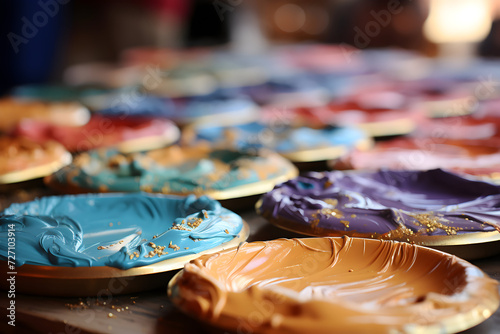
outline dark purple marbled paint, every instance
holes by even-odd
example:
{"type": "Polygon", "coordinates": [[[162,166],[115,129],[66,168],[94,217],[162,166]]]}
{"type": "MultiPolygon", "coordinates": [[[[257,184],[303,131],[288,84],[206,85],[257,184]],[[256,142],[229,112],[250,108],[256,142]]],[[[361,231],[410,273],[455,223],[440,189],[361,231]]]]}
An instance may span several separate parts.
{"type": "Polygon", "coordinates": [[[270,192],[263,196],[259,212],[269,220],[289,221],[307,226],[314,226],[334,232],[355,232],[363,234],[383,234],[405,227],[420,235],[444,235],[448,234],[500,230],[500,187],[489,183],[469,180],[448,172],[437,169],[428,171],[342,172],[338,171],[306,174],[277,186],[270,192]],[[422,214],[431,216],[433,229],[421,223],[422,214]],[[331,209],[335,210],[337,214],[331,214],[331,209]]]}

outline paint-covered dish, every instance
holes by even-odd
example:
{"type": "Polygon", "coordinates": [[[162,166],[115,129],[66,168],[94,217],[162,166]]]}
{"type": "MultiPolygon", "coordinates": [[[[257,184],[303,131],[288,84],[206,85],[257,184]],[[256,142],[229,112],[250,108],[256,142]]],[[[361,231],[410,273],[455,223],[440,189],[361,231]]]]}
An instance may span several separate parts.
{"type": "Polygon", "coordinates": [[[107,117],[146,117],[165,118],[171,120],[180,125],[224,119],[228,123],[236,123],[244,121],[251,121],[258,118],[258,109],[256,104],[251,100],[245,97],[230,92],[218,91],[211,94],[201,96],[178,98],[172,98],[145,94],[141,94],[129,89],[122,89],[122,91],[117,91],[100,100],[96,113],[107,117]],[[126,97],[132,96],[130,102],[126,97]]]}
{"type": "Polygon", "coordinates": [[[349,95],[334,100],[327,105],[308,108],[304,107],[291,110],[297,121],[314,126],[336,125],[339,126],[356,126],[362,129],[372,136],[377,137],[409,134],[415,130],[418,120],[423,118],[422,109],[417,106],[407,97],[397,92],[373,89],[368,91],[349,95]]]}
{"type": "Polygon", "coordinates": [[[450,139],[434,137],[405,137],[377,143],[372,149],[363,151],[352,151],[338,160],[331,162],[331,166],[336,169],[377,170],[381,169],[404,170],[426,170],[440,168],[449,170],[466,175],[472,175],[486,179],[493,180],[498,178],[500,167],[500,139],[495,137],[484,139],[450,139]]]}
{"type": "Polygon", "coordinates": [[[142,191],[181,195],[193,194],[200,195],[208,195],[216,199],[229,199],[261,194],[270,190],[276,184],[287,180],[298,175],[297,169],[287,160],[272,152],[261,150],[253,152],[222,149],[213,149],[206,146],[186,147],[174,146],[142,153],[122,154],[115,150],[100,150],[88,152],[76,157],[73,164],[60,170],[46,179],[48,185],[67,192],[129,192],[142,191]]]}
{"type": "Polygon", "coordinates": [[[8,132],[13,130],[17,124],[25,120],[32,120],[56,126],[64,126],[73,127],[85,125],[89,121],[90,115],[89,110],[79,103],[73,102],[56,102],[37,100],[9,97],[0,98],[0,131],[8,132]]]}
{"type": "Polygon", "coordinates": [[[20,182],[43,177],[51,174],[72,161],[72,156],[62,145],[54,141],[49,141],[41,143],[22,137],[16,137],[0,136],[0,184],[6,184],[20,182]]]}
{"type": "Polygon", "coordinates": [[[273,123],[264,121],[265,122],[254,122],[231,126],[224,126],[207,124],[194,127],[193,136],[199,141],[208,142],[217,147],[256,148],[265,147],[279,153],[290,160],[296,162],[321,161],[338,158],[357,148],[363,150],[371,147],[372,140],[362,131],[356,128],[344,127],[326,127],[318,129],[307,127],[294,127],[285,123],[281,124],[277,122],[273,123]]]}
{"type": "Polygon", "coordinates": [[[452,173],[437,169],[428,171],[387,171],[371,172],[357,171],[345,172],[337,171],[307,174],[291,180],[282,184],[263,196],[257,205],[258,212],[273,223],[283,228],[315,236],[335,236],[344,235],[405,241],[432,246],[459,245],[463,244],[496,241],[500,239],[500,214],[497,207],[500,200],[500,187],[491,183],[467,179],[452,173]]]}
{"type": "Polygon", "coordinates": [[[166,116],[177,123],[183,125],[194,123],[201,123],[217,121],[218,122],[224,122],[227,124],[240,123],[246,121],[252,121],[258,118],[258,108],[255,102],[245,97],[237,96],[222,92],[209,95],[187,98],[179,98],[171,100],[174,106],[166,116]]]}
{"type": "Polygon", "coordinates": [[[467,329],[483,321],[494,313],[499,304],[498,283],[472,264],[448,254],[420,246],[400,242],[344,237],[338,238],[281,239],[271,241],[246,243],[238,248],[200,257],[185,265],[184,270],[177,274],[169,284],[169,295],[174,304],[187,314],[226,330],[257,333],[453,333],[467,329]]]}
{"type": "MultiPolygon", "coordinates": [[[[56,196],[44,197],[27,203],[13,204],[0,213],[0,259],[16,268],[10,271],[17,271],[19,280],[25,283],[31,279],[46,279],[52,290],[58,281],[66,278],[75,284],[83,280],[82,291],[88,289],[92,282],[84,280],[152,274],[181,267],[187,257],[194,258],[200,253],[248,236],[241,217],[222,207],[217,201],[204,197],[180,197],[139,193],[127,194],[96,194],[56,196]],[[9,239],[13,233],[15,237],[16,258],[9,257],[9,239]]],[[[74,294],[79,295],[78,290],[73,290],[74,294]]]]}
{"type": "Polygon", "coordinates": [[[178,140],[180,136],[180,130],[174,123],[166,119],[131,116],[126,115],[118,117],[109,116],[93,115],[88,123],[80,127],[58,126],[37,122],[25,121],[18,125],[15,131],[17,135],[24,136],[38,142],[43,142],[49,140],[54,140],[59,142],[65,146],[70,152],[80,152],[103,147],[114,147],[123,152],[129,152],[140,151],[157,148],[172,144],[178,140]]]}

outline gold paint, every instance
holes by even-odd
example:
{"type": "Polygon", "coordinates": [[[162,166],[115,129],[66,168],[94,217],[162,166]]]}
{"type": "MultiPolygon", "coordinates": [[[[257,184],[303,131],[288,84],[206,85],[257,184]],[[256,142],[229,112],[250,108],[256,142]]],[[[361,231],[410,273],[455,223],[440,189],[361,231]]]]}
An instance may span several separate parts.
{"type": "Polygon", "coordinates": [[[151,193],[153,192],[152,186],[148,185],[144,185],[140,187],[141,191],[151,193]]]}
{"type": "Polygon", "coordinates": [[[338,204],[338,200],[336,199],[332,199],[326,198],[328,199],[323,199],[322,201],[334,207],[336,207],[338,204]]]}
{"type": "Polygon", "coordinates": [[[433,232],[438,229],[442,230],[448,235],[455,235],[459,231],[464,230],[459,227],[453,227],[444,223],[451,223],[450,221],[443,218],[437,217],[434,213],[430,212],[428,213],[414,213],[416,214],[409,213],[408,215],[416,219],[416,224],[422,226],[426,227],[426,231],[429,233],[433,232]]]}
{"type": "Polygon", "coordinates": [[[340,224],[341,223],[347,228],[349,228],[349,221],[345,220],[340,220],[340,224]]]}
{"type": "Polygon", "coordinates": [[[326,181],[323,186],[324,189],[326,189],[332,186],[334,184],[330,181],[326,181]]]}
{"type": "Polygon", "coordinates": [[[399,227],[382,235],[382,237],[386,238],[395,239],[403,239],[414,234],[413,230],[412,230],[408,228],[403,225],[400,225],[399,227]]]}
{"type": "Polygon", "coordinates": [[[344,214],[339,210],[338,209],[326,208],[322,208],[324,209],[320,209],[319,212],[320,213],[327,216],[333,216],[337,218],[344,218],[344,214]]]}
{"type": "MultiPolygon", "coordinates": [[[[98,246],[97,248],[98,250],[107,249],[113,247],[117,245],[120,245],[124,243],[124,240],[120,240],[120,241],[114,244],[112,244],[104,246],[98,246]]],[[[112,224],[111,222],[110,224],[112,224]]]]}
{"type": "Polygon", "coordinates": [[[180,247],[174,244],[173,245],[171,240],[168,246],[170,248],[174,250],[175,251],[181,250],[180,249],[180,247]]]}

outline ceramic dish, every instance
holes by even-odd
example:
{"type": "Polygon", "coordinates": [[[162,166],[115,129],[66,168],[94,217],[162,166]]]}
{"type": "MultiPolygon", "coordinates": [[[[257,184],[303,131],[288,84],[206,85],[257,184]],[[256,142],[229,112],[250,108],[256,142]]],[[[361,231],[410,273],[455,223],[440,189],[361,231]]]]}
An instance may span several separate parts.
{"type": "Polygon", "coordinates": [[[218,87],[217,79],[210,73],[200,65],[192,63],[188,63],[167,71],[160,72],[156,84],[150,85],[144,85],[143,91],[153,95],[171,98],[180,98],[206,95],[215,92],[218,87]]]}
{"type": "Polygon", "coordinates": [[[241,93],[248,96],[255,101],[260,104],[266,105],[270,104],[277,105],[310,105],[325,104],[329,97],[327,89],[311,78],[311,76],[304,73],[294,73],[292,74],[280,75],[270,78],[265,84],[241,88],[241,93]]]}
{"type": "Polygon", "coordinates": [[[398,242],[345,237],[339,238],[283,239],[264,242],[247,243],[235,249],[201,257],[187,264],[184,268],[169,284],[169,295],[174,304],[187,314],[218,327],[236,332],[241,331],[254,333],[455,333],[477,325],[493,314],[499,305],[498,282],[490,278],[479,269],[467,262],[445,253],[419,246],[398,242]]]}
{"type": "Polygon", "coordinates": [[[72,155],[62,146],[58,142],[50,141],[43,143],[37,143],[26,138],[0,137],[0,184],[8,184],[31,180],[49,175],[72,162],[72,155]]]}
{"type": "Polygon", "coordinates": [[[403,81],[393,83],[394,89],[408,96],[413,96],[418,98],[421,102],[426,111],[427,116],[437,118],[458,116],[470,114],[475,110],[473,102],[476,98],[474,94],[474,90],[478,86],[471,83],[465,83],[454,80],[434,78],[428,78],[426,79],[403,81]]]}
{"type": "Polygon", "coordinates": [[[275,153],[262,150],[257,152],[226,150],[214,150],[208,147],[186,147],[172,146],[167,148],[137,154],[121,154],[115,150],[106,150],[94,151],[78,156],[73,164],[59,171],[46,179],[48,185],[69,193],[92,192],[129,192],[142,191],[181,195],[193,194],[200,195],[208,195],[218,200],[231,199],[261,194],[272,189],[275,184],[285,181],[298,175],[297,169],[289,162],[275,153]]]}
{"type": "Polygon", "coordinates": [[[130,152],[150,150],[169,145],[177,141],[180,136],[180,131],[178,127],[170,121],[165,119],[134,117],[135,116],[116,117],[107,117],[94,115],[88,123],[81,127],[58,127],[36,122],[22,122],[17,128],[15,133],[39,142],[50,140],[55,140],[61,143],[71,152],[81,152],[96,148],[107,147],[115,147],[122,152],[130,152]]]}
{"type": "Polygon", "coordinates": [[[351,95],[335,100],[328,105],[310,108],[296,108],[289,111],[295,115],[296,122],[313,126],[337,125],[338,126],[355,126],[363,130],[373,137],[378,137],[400,135],[408,134],[415,130],[418,120],[423,118],[422,110],[413,104],[408,98],[396,92],[371,90],[366,92],[351,95]]]}
{"type": "Polygon", "coordinates": [[[486,179],[497,179],[500,166],[500,142],[499,138],[472,140],[456,140],[441,138],[408,138],[398,138],[388,141],[377,143],[372,149],[363,151],[353,151],[338,160],[330,162],[331,168],[336,169],[377,170],[382,169],[405,170],[427,170],[437,168],[441,168],[457,172],[466,175],[472,175],[486,179]]]}
{"type": "Polygon", "coordinates": [[[277,152],[286,158],[294,162],[301,162],[322,161],[339,158],[355,148],[362,150],[371,147],[372,142],[363,131],[355,128],[339,127],[327,127],[320,129],[316,129],[305,127],[294,128],[284,123],[265,124],[258,122],[255,122],[232,126],[202,125],[187,130],[192,132],[197,141],[207,142],[216,147],[255,148],[265,147],[277,152]]]}
{"type": "Polygon", "coordinates": [[[144,81],[149,82],[148,78],[156,74],[154,68],[146,68],[142,66],[138,66],[118,64],[110,62],[90,62],[86,63],[82,63],[69,66],[64,70],[63,77],[65,84],[76,87],[83,86],[89,86],[96,85],[109,88],[118,88],[135,85],[144,82],[144,81]]]}
{"type": "Polygon", "coordinates": [[[447,79],[431,78],[403,80],[388,80],[382,77],[374,77],[373,80],[360,84],[355,91],[354,95],[362,98],[366,95],[387,95],[389,94],[401,96],[420,108],[426,117],[451,117],[465,115],[472,113],[475,109],[474,85],[473,84],[447,79]]]}
{"type": "Polygon", "coordinates": [[[49,102],[38,100],[33,100],[17,98],[11,98],[10,97],[0,99],[0,131],[10,132],[19,123],[24,120],[33,120],[56,126],[67,126],[72,127],[85,125],[89,121],[90,113],[88,109],[78,103],[72,102],[49,102]]]}
{"type": "Polygon", "coordinates": [[[483,248],[482,253],[469,253],[461,254],[468,258],[481,257],[490,252],[498,252],[498,242],[500,238],[500,214],[496,205],[500,199],[500,187],[490,183],[470,180],[442,170],[422,171],[336,172],[311,173],[283,183],[262,197],[257,204],[257,211],[274,224],[286,229],[313,236],[338,236],[342,235],[403,241],[434,247],[449,247],[450,251],[454,251],[455,246],[471,246],[478,243],[483,248]]]}
{"type": "Polygon", "coordinates": [[[251,100],[247,98],[233,96],[229,93],[219,92],[210,95],[172,100],[173,107],[165,116],[170,119],[181,125],[193,124],[203,124],[211,122],[216,122],[222,124],[236,124],[253,121],[259,117],[258,112],[258,106],[251,100]]]}
{"type": "Polygon", "coordinates": [[[258,110],[257,106],[254,102],[247,98],[235,96],[230,92],[218,91],[212,94],[201,96],[185,98],[170,98],[166,97],[152,96],[145,94],[141,95],[132,89],[121,89],[105,95],[95,97],[93,103],[96,114],[102,115],[108,117],[148,117],[165,118],[171,120],[180,125],[184,125],[194,123],[202,123],[212,121],[223,121],[228,124],[246,122],[252,121],[258,118],[258,110]],[[128,96],[133,96],[133,103],[117,103],[117,101],[126,100],[128,96]]]}
{"type": "Polygon", "coordinates": [[[420,121],[417,129],[412,135],[417,138],[429,140],[431,138],[435,138],[434,141],[439,142],[448,140],[446,139],[459,140],[467,140],[488,139],[494,137],[500,137],[500,118],[485,117],[487,118],[478,117],[475,113],[474,115],[455,117],[425,119],[420,121]]]}
{"type": "Polygon", "coordinates": [[[101,87],[93,86],[76,88],[68,86],[58,85],[33,84],[29,85],[18,86],[13,89],[12,95],[18,98],[29,100],[37,100],[59,102],[64,101],[68,102],[73,101],[79,101],[85,105],[84,101],[89,98],[96,98],[105,94],[109,91],[101,87]]]}
{"type": "Polygon", "coordinates": [[[31,202],[12,205],[0,214],[0,259],[9,265],[9,271],[16,272],[16,291],[39,294],[60,295],[78,295],[95,294],[118,279],[126,283],[117,293],[125,293],[153,288],[151,284],[139,285],[150,278],[156,281],[155,274],[180,268],[185,262],[211,250],[235,246],[248,237],[248,229],[239,216],[221,207],[218,202],[205,197],[195,198],[195,196],[183,197],[136,193],[132,194],[112,194],[45,197],[31,202]],[[16,257],[9,256],[10,231],[15,235],[16,257]]]}

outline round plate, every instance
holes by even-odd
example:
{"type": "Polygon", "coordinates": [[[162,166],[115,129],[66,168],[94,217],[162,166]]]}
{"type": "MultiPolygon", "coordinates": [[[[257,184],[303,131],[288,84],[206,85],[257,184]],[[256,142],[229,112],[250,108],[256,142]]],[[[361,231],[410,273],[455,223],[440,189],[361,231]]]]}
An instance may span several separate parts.
{"type": "Polygon", "coordinates": [[[35,179],[44,177],[51,174],[55,172],[61,168],[70,164],[72,160],[72,156],[68,151],[56,161],[37,166],[32,167],[22,170],[15,171],[0,175],[0,184],[8,184],[21,182],[35,179]]]}
{"type": "Polygon", "coordinates": [[[189,263],[169,282],[168,293],[174,304],[187,314],[219,327],[234,331],[268,333],[453,333],[470,328],[480,323],[493,314],[499,305],[498,282],[490,278],[476,267],[465,261],[445,253],[419,246],[400,242],[343,237],[336,238],[282,239],[265,242],[247,243],[235,249],[201,257],[189,263]]]}
{"type": "Polygon", "coordinates": [[[372,149],[363,151],[354,151],[338,160],[329,162],[330,168],[335,169],[378,170],[386,169],[397,170],[426,170],[441,168],[453,171],[468,176],[472,175],[486,179],[493,179],[498,178],[498,171],[500,167],[500,140],[496,138],[469,140],[463,139],[457,140],[438,138],[399,138],[377,143],[372,149]]]}
{"type": "Polygon", "coordinates": [[[3,173],[0,171],[0,185],[4,185],[37,179],[49,175],[72,162],[72,155],[60,144],[56,142],[39,143],[22,137],[0,137],[0,158],[3,162],[3,173]]]}
{"type": "MultiPolygon", "coordinates": [[[[113,295],[126,294],[155,289],[164,286],[167,280],[188,262],[204,254],[213,253],[236,247],[247,239],[249,234],[249,225],[243,221],[243,228],[236,238],[211,249],[195,254],[167,260],[150,265],[124,270],[107,266],[101,267],[64,267],[25,265],[15,268],[16,284],[16,291],[20,293],[49,296],[65,296],[70,297],[95,296],[108,298],[113,295]]],[[[0,274],[1,284],[0,289],[8,290],[6,279],[14,273],[3,270],[0,274]]],[[[0,261],[2,267],[7,268],[7,262],[0,261]]]]}
{"type": "MultiPolygon", "coordinates": [[[[391,240],[403,242],[409,242],[415,244],[432,248],[452,254],[467,260],[475,260],[495,255],[500,253],[500,234],[495,230],[490,232],[482,232],[470,233],[465,235],[443,236],[436,236],[430,237],[426,236],[414,237],[410,239],[405,237],[396,238],[391,238],[391,240]]],[[[357,233],[346,233],[319,228],[311,229],[292,221],[273,219],[268,219],[272,224],[278,227],[288,231],[301,234],[306,236],[317,237],[339,237],[344,235],[357,236],[357,233]]],[[[256,204],[257,209],[263,205],[260,199],[256,204]]]]}
{"type": "Polygon", "coordinates": [[[409,134],[415,130],[417,126],[417,120],[419,117],[418,110],[390,110],[379,109],[371,110],[364,110],[356,105],[340,104],[336,105],[332,104],[329,106],[324,106],[313,108],[297,108],[291,111],[295,116],[298,122],[315,125],[327,125],[354,126],[359,128],[366,132],[370,137],[383,137],[409,134]]]}
{"type": "MultiPolygon", "coordinates": [[[[221,207],[219,203],[206,197],[181,197],[138,193],[134,194],[110,194],[67,196],[49,196],[31,202],[12,205],[0,214],[0,227],[0,258],[9,270],[2,271],[4,276],[16,275],[16,291],[35,294],[75,296],[101,294],[107,289],[113,294],[134,292],[158,287],[160,276],[179,268],[187,261],[197,257],[201,254],[236,246],[247,238],[249,229],[239,216],[221,207]],[[12,232],[15,236],[15,256],[11,256],[12,240],[12,232]]],[[[2,286],[6,288],[7,281],[3,279],[2,286]]]]}
{"type": "Polygon", "coordinates": [[[17,134],[29,138],[34,141],[43,142],[49,140],[54,140],[59,142],[63,145],[71,152],[80,152],[98,148],[109,147],[115,147],[122,152],[129,152],[142,151],[159,148],[176,142],[180,137],[180,129],[172,122],[165,119],[132,116],[125,114],[120,117],[116,116],[111,116],[93,115],[88,123],[81,127],[55,126],[33,121],[26,121],[19,124],[16,129],[17,134]]]}
{"type": "Polygon", "coordinates": [[[186,147],[173,146],[153,151],[131,155],[121,155],[114,150],[100,151],[92,151],[75,158],[75,163],[46,178],[45,181],[48,186],[66,193],[109,192],[127,192],[142,191],[175,195],[185,195],[189,194],[206,195],[218,200],[234,199],[263,194],[278,184],[298,175],[298,170],[287,160],[275,153],[263,149],[257,152],[213,149],[206,147],[186,147]],[[114,166],[110,166],[113,159],[117,161],[114,166]],[[223,168],[228,168],[225,173],[223,168]]]}
{"type": "Polygon", "coordinates": [[[189,129],[193,136],[192,140],[194,144],[198,142],[207,142],[215,147],[252,148],[265,148],[273,150],[293,162],[297,163],[323,161],[337,159],[347,154],[352,149],[366,150],[372,147],[373,141],[361,129],[346,127],[326,127],[319,129],[306,127],[294,128],[285,124],[271,124],[255,122],[231,126],[207,124],[195,126],[189,129]]]}
{"type": "Polygon", "coordinates": [[[500,237],[500,217],[495,206],[500,196],[500,187],[493,184],[466,179],[454,174],[440,170],[422,171],[339,172],[310,173],[283,183],[262,197],[256,205],[257,212],[278,227],[310,236],[346,236],[402,241],[441,249],[468,259],[473,259],[488,256],[499,252],[500,237]]]}
{"type": "Polygon", "coordinates": [[[26,120],[31,120],[51,124],[55,126],[63,126],[76,127],[85,125],[89,121],[90,113],[88,109],[79,103],[73,102],[61,102],[37,100],[33,100],[15,97],[7,97],[5,98],[0,98],[0,129],[2,132],[9,133],[15,128],[17,124],[26,120]]]}

